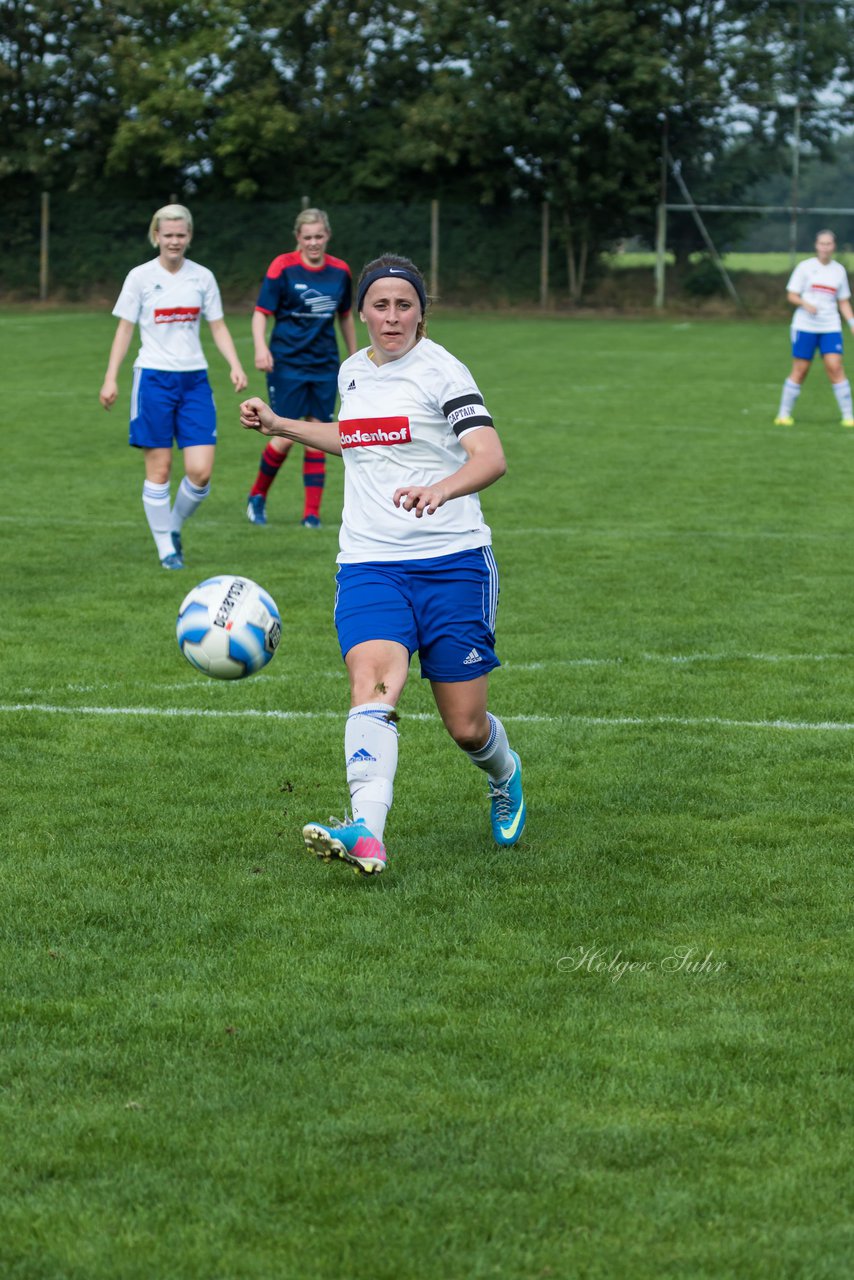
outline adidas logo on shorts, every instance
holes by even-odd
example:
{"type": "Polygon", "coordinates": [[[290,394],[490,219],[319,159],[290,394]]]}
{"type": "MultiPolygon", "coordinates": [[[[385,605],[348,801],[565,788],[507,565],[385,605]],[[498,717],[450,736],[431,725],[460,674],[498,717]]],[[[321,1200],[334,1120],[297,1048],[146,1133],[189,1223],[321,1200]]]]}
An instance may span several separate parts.
{"type": "Polygon", "coordinates": [[[463,665],[469,665],[481,662],[483,660],[481,656],[474,647],[463,661],[463,665]]]}

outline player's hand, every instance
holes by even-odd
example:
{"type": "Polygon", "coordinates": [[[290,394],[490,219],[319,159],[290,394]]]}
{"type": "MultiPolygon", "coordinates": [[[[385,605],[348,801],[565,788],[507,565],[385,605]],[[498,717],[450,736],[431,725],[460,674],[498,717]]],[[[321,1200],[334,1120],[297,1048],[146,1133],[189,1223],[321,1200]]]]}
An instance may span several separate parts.
{"type": "Polygon", "coordinates": [[[264,435],[272,435],[276,433],[271,429],[276,420],[276,416],[267,404],[258,397],[252,397],[240,404],[240,423],[246,429],[253,429],[264,435]]]}
{"type": "Polygon", "coordinates": [[[104,383],[99,394],[100,403],[108,411],[116,401],[118,394],[118,389],[117,382],[113,379],[105,379],[104,383]]]}
{"type": "Polygon", "coordinates": [[[802,306],[809,314],[814,315],[818,315],[818,307],[812,303],[806,302],[802,302],[802,306]]]}
{"type": "Polygon", "coordinates": [[[448,500],[441,485],[414,485],[398,488],[393,495],[393,502],[395,506],[406,511],[414,511],[416,518],[420,518],[425,514],[432,515],[448,500]]]}
{"type": "Polygon", "coordinates": [[[274,362],[272,354],[268,347],[266,347],[256,349],[255,356],[255,368],[260,371],[265,372],[272,372],[274,367],[274,362]]]}
{"type": "Polygon", "coordinates": [[[248,378],[242,367],[238,365],[230,370],[230,376],[235,392],[239,392],[245,389],[248,384],[248,378]]]}

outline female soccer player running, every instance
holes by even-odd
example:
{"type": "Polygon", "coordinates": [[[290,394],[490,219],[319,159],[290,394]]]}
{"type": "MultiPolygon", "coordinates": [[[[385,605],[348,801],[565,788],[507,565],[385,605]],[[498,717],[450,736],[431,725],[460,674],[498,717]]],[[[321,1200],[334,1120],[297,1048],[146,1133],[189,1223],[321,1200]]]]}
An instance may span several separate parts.
{"type": "Polygon", "coordinates": [[[170,571],[184,568],[181,528],[209,493],[216,438],[216,412],[199,333],[201,316],[208,321],[215,344],[227,362],[235,392],[244,390],[248,382],[225,322],[218,286],[211,271],[185,258],[194,232],[190,210],[173,203],[155,212],[149,230],[150,243],[159,251],[157,258],[130,271],[112,313],[119,319],[99,400],[108,411],[117,400],[119,369],[129,349],[135,325],[139,325],[141,349],[134,363],[129,444],[143,451],[145,463],[143,506],[162,566],[170,571]],[[170,510],[170,479],[173,438],[183,452],[184,474],[170,510]]]}
{"type": "Polygon", "coordinates": [[[849,300],[851,295],[845,267],[834,260],[836,241],[833,231],[819,231],[815,245],[817,255],[796,265],[787,284],[787,298],[795,308],[791,329],[793,362],[791,371],[784,383],[775,426],[794,426],[793,410],[817,349],[821,354],[841,415],[841,426],[854,427],[851,386],[845,375],[842,360],[843,349],[840,312],[854,333],[854,311],[849,300]]]}
{"type": "MultiPolygon", "coordinates": [[[[340,359],[335,331],[336,316],[349,355],[356,352],[355,326],[351,310],[351,274],[346,262],[325,253],[332,231],[325,211],[305,208],[297,216],[294,227],[296,250],[276,257],[266,271],[252,320],[256,368],[266,373],[268,398],[274,411],[282,417],[328,422],[334,417],[340,359]],[[269,347],[265,336],[270,316],[274,321],[269,347]]],[[[292,441],[276,437],[265,446],[247,504],[247,518],[255,525],[267,524],[266,502],[269,491],[292,446],[292,441]]],[[[303,464],[304,508],[301,524],[308,529],[320,527],[320,510],[325,478],[325,459],[322,450],[305,449],[303,464]]]]}
{"type": "Polygon", "coordinates": [[[367,875],[383,872],[388,859],[383,839],[399,751],[395,709],[407,679],[411,655],[417,650],[446,729],[475,765],[487,773],[493,835],[499,846],[518,842],[526,820],[519,756],[510,748],[503,724],[487,710],[488,672],[499,665],[493,644],[499,578],[477,493],[502,476],[507,467],[498,435],[469,369],[425,335],[426,292],[422,275],[408,259],[386,254],[365,266],[357,288],[357,308],[372,344],[344,361],[339,374],[340,412],[337,425],[280,418],[256,397],[241,404],[241,424],[266,436],[278,435],[343,457],[346,474],[334,619],[350,681],[351,703],[343,740],[353,819],[334,826],[311,821],[302,829],[306,847],[324,861],[339,857],[367,875]]]}

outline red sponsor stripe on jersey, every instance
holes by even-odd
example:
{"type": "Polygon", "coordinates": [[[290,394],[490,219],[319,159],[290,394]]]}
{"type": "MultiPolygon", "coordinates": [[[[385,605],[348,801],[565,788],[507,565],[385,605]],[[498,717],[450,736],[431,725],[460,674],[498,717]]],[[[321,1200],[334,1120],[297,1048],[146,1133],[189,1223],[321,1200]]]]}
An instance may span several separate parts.
{"type": "Polygon", "coordinates": [[[154,309],[154,320],[155,324],[196,321],[200,313],[200,307],[177,307],[154,309]]]}
{"type": "Polygon", "coordinates": [[[397,445],[412,442],[408,416],[397,417],[380,417],[339,421],[339,437],[342,448],[397,445]]]}
{"type": "Polygon", "coordinates": [[[837,286],[818,283],[814,283],[808,286],[815,290],[827,292],[834,294],[837,292],[837,286]]]}

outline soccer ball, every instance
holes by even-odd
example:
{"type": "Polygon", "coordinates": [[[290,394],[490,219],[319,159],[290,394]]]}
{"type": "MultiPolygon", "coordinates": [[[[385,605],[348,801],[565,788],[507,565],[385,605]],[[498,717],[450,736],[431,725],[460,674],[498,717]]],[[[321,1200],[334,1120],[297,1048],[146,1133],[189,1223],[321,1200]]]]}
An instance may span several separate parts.
{"type": "Polygon", "coordinates": [[[270,596],[252,580],[238,576],[220,576],[205,580],[190,591],[180,606],[177,622],[177,640],[182,653],[192,665],[209,676],[221,679],[239,679],[258,671],[268,664],[273,657],[281,637],[281,620],[277,606],[270,596]]]}

